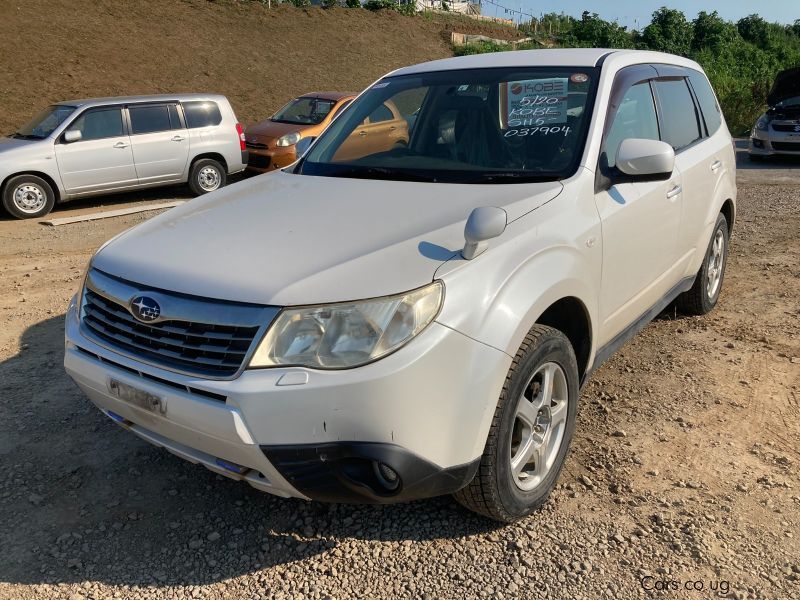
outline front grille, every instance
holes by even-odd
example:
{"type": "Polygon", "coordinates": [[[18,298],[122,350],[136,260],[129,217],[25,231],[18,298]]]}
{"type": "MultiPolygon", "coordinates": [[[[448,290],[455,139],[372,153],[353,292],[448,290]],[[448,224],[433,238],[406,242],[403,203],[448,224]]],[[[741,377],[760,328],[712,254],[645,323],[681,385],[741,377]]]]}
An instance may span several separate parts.
{"type": "Polygon", "coordinates": [[[800,152],[800,142],[780,142],[774,141],[771,142],[773,149],[778,151],[795,152],[800,152]]]}
{"type": "Polygon", "coordinates": [[[260,168],[265,169],[270,167],[271,157],[252,153],[250,153],[248,160],[248,165],[256,168],[260,168]]]}
{"type": "Polygon", "coordinates": [[[150,324],[141,323],[133,317],[126,307],[86,288],[84,295],[83,310],[83,322],[92,333],[115,347],[167,367],[195,374],[222,377],[231,376],[239,370],[260,327],[233,326],[174,320],[167,320],[150,324]]]}
{"type": "Polygon", "coordinates": [[[800,124],[796,124],[774,123],[772,125],[773,130],[781,132],[796,132],[800,133],[800,124]]]}
{"type": "Polygon", "coordinates": [[[267,149],[269,145],[265,144],[256,142],[246,141],[246,147],[256,149],[267,149]]]}

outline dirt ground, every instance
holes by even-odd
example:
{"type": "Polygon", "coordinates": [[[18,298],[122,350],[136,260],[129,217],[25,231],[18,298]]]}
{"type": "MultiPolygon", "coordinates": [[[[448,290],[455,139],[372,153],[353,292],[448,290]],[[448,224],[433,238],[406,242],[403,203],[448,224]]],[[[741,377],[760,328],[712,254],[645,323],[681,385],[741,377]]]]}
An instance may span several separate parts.
{"type": "MultiPolygon", "coordinates": [[[[800,598],[800,402],[800,177],[790,164],[743,172],[738,217],[721,302],[709,316],[688,319],[668,310],[601,368],[584,389],[576,439],[559,487],[544,510],[513,526],[499,527],[468,513],[448,497],[396,506],[330,506],[272,497],[225,479],[150,446],[103,417],[67,378],[62,368],[64,311],[92,251],[113,235],[150,217],[149,213],[53,228],[34,222],[0,221],[0,598],[282,598],[419,597],[800,598]],[[774,186],[775,170],[787,175],[774,186]]],[[[103,199],[104,209],[176,195],[162,192],[103,199]]],[[[95,202],[68,206],[59,216],[96,210],[95,202]]]]}
{"type": "Polygon", "coordinates": [[[49,103],[78,98],[180,92],[213,92],[226,94],[244,125],[264,119],[297,95],[316,90],[359,91],[389,70],[415,63],[451,56],[450,31],[485,34],[496,38],[513,39],[521,35],[515,28],[446,15],[405,17],[393,11],[370,12],[365,10],[276,7],[269,9],[258,1],[210,0],[0,0],[0,133],[13,132],[49,103]]]}

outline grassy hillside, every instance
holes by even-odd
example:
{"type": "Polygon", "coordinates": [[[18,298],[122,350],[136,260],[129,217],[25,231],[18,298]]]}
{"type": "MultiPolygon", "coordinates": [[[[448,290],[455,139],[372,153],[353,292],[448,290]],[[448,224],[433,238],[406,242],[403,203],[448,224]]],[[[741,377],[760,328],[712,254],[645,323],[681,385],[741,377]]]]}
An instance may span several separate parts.
{"type": "Polygon", "coordinates": [[[255,2],[183,0],[0,0],[0,133],[9,133],[29,119],[38,109],[53,101],[96,96],[202,91],[227,94],[242,122],[247,123],[266,117],[295,95],[314,90],[359,90],[390,69],[422,61],[450,56],[449,29],[507,37],[520,35],[512,29],[450,18],[407,17],[392,11],[369,12],[365,10],[298,8],[286,5],[271,8],[255,2]]]}

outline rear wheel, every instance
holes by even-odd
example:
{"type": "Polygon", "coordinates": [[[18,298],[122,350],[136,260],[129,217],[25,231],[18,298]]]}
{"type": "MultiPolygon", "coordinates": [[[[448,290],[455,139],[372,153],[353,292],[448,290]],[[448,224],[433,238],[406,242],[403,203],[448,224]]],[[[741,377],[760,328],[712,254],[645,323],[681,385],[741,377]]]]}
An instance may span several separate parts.
{"type": "Polygon", "coordinates": [[[571,344],[561,332],[550,327],[537,325],[528,334],[514,359],[499,400],[479,468],[472,482],[455,494],[456,500],[469,509],[500,522],[512,522],[531,513],[544,503],[555,485],[564,463],[574,431],[579,392],[577,363],[571,344]]]}
{"type": "Polygon", "coordinates": [[[19,219],[26,219],[42,217],[51,211],[55,203],[55,194],[49,183],[40,177],[33,175],[19,175],[8,180],[2,194],[3,206],[8,213],[19,219]]]}
{"type": "Polygon", "coordinates": [[[728,225],[725,216],[720,213],[717,218],[710,242],[701,267],[690,290],[680,295],[676,300],[676,306],[683,313],[693,315],[702,315],[711,311],[717,303],[723,283],[727,260],[729,241],[728,225]]]}
{"type": "Polygon", "coordinates": [[[217,160],[205,158],[196,161],[192,166],[189,178],[189,186],[193,193],[197,195],[202,195],[216,190],[222,187],[226,184],[226,173],[224,168],[217,160]]]}

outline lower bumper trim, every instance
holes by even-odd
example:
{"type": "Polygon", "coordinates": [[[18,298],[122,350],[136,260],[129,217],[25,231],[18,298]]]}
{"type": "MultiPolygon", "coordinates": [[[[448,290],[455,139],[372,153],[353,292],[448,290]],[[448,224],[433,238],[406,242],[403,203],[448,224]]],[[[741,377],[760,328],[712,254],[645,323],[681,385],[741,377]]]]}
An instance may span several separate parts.
{"type": "Polygon", "coordinates": [[[453,493],[468,484],[474,476],[479,465],[480,457],[469,463],[444,469],[395,444],[358,442],[334,442],[319,444],[260,446],[266,457],[285,479],[304,495],[313,500],[337,503],[361,503],[384,504],[408,501],[453,493]]]}

